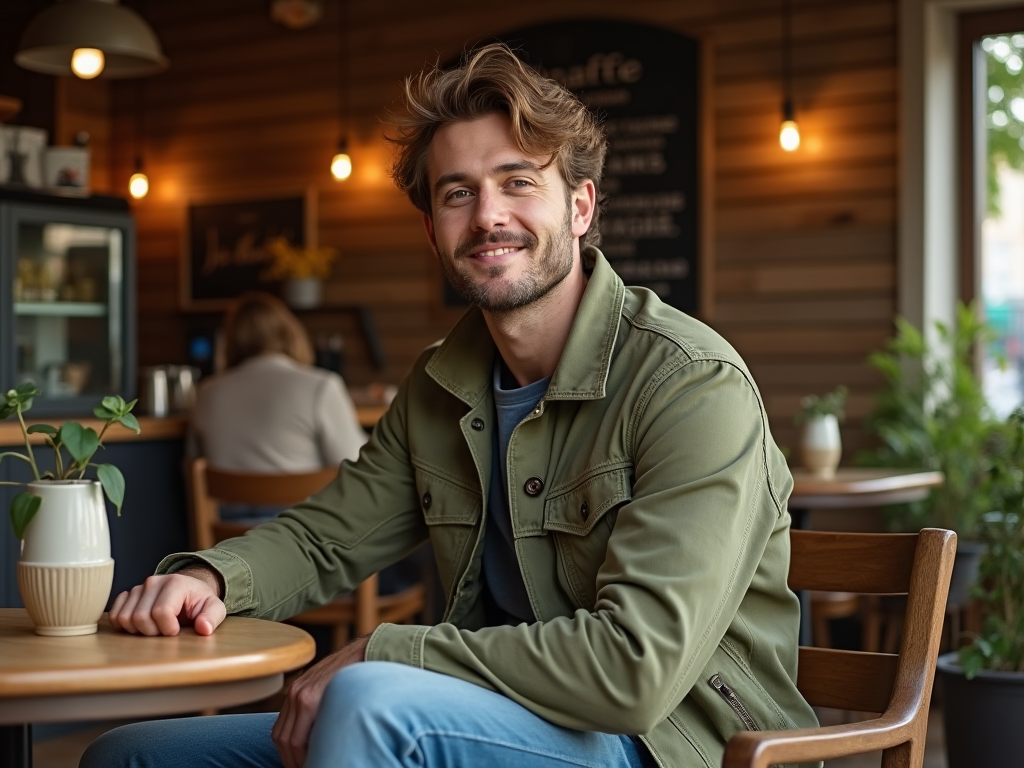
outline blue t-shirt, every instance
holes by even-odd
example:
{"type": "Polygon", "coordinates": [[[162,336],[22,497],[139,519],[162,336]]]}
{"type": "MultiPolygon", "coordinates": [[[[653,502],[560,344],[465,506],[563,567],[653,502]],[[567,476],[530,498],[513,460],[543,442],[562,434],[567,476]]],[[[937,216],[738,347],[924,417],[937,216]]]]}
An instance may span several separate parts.
{"type": "Polygon", "coordinates": [[[488,492],[488,518],[486,527],[483,566],[487,586],[497,607],[506,614],[506,623],[531,622],[535,619],[515,552],[510,510],[508,502],[507,453],[512,432],[524,418],[528,416],[547,391],[550,377],[518,388],[502,389],[502,372],[507,369],[499,354],[495,363],[493,377],[493,391],[496,410],[496,427],[494,439],[492,478],[488,492]]]}

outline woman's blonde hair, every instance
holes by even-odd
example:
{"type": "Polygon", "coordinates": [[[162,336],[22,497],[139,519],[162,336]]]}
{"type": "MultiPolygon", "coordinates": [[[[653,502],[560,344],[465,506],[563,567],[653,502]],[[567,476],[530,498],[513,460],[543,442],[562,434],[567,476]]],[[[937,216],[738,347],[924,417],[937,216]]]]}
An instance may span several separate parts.
{"type": "MultiPolygon", "coordinates": [[[[601,203],[600,186],[607,146],[603,130],[594,116],[574,95],[554,80],[546,78],[524,63],[503,43],[493,43],[466,54],[461,67],[444,71],[435,65],[407,78],[404,84],[406,114],[392,118],[398,134],[386,137],[400,148],[391,169],[391,176],[417,208],[428,215],[432,212],[427,160],[429,146],[437,129],[448,123],[472,120],[496,113],[509,115],[514,140],[521,151],[538,156],[550,156],[549,164],[555,163],[569,192],[575,191],[586,178],[594,182],[601,203]]],[[[580,245],[597,245],[600,241],[598,208],[580,245]]]]}
{"type": "Polygon", "coordinates": [[[282,353],[301,363],[312,364],[314,360],[313,349],[306,331],[298,320],[279,299],[266,293],[250,292],[240,296],[231,303],[225,315],[225,363],[229,369],[257,355],[273,352],[282,353]]]}

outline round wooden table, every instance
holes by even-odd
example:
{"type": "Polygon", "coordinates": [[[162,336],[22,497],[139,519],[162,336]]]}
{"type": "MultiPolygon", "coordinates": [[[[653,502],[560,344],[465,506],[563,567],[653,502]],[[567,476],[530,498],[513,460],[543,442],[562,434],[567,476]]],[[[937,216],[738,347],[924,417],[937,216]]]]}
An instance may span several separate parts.
{"type": "Polygon", "coordinates": [[[263,699],[282,688],[284,673],[305,665],[315,654],[314,640],[302,630],[287,624],[229,616],[213,635],[204,638],[188,627],[176,637],[145,637],[113,631],[104,615],[97,634],[74,637],[45,637],[36,635],[24,609],[0,609],[0,765],[31,766],[30,723],[80,721],[176,714],[237,705],[263,699]]]}

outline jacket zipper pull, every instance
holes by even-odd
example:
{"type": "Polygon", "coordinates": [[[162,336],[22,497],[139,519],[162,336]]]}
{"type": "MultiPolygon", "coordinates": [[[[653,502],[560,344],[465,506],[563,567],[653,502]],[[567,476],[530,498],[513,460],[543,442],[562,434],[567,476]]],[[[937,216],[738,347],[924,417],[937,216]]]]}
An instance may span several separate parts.
{"type": "Polygon", "coordinates": [[[726,701],[743,723],[747,730],[754,731],[759,731],[760,729],[745,707],[736,695],[734,691],[725,683],[721,675],[717,673],[708,679],[708,684],[716,690],[726,701]]]}

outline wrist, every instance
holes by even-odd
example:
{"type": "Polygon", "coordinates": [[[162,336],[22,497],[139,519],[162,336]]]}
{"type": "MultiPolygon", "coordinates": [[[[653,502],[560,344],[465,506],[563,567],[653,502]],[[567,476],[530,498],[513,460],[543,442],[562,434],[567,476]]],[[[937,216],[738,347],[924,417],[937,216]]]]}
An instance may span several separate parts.
{"type": "Polygon", "coordinates": [[[214,593],[223,601],[225,590],[223,579],[219,572],[209,566],[197,564],[193,564],[180,569],[177,573],[197,579],[207,584],[214,593]]]}

